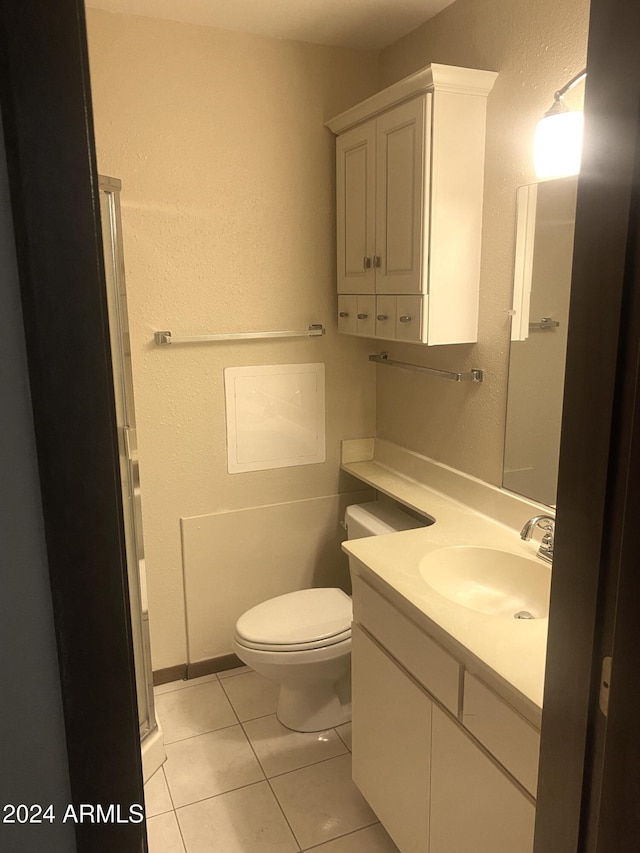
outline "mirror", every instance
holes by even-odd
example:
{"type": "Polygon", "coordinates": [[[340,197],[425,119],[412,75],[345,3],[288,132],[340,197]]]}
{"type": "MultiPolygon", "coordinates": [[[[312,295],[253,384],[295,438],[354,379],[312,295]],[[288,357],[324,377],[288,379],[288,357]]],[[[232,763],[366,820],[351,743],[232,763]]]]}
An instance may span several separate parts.
{"type": "Polygon", "coordinates": [[[517,194],[517,235],[508,384],[503,483],[505,488],[547,505],[555,505],[560,437],[577,187],[577,175],[520,187],[517,194]]]}

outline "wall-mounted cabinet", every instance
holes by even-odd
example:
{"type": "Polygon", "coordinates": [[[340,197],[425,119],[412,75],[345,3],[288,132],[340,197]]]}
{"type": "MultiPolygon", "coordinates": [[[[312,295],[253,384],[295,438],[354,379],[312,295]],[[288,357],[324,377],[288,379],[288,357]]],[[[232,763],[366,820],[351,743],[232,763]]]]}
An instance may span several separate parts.
{"type": "Polygon", "coordinates": [[[477,338],[477,324],[484,165],[486,99],[497,74],[441,65],[432,65],[386,89],[326,123],[337,136],[337,287],[339,295],[339,330],[348,334],[432,344],[474,342],[477,338]]]}

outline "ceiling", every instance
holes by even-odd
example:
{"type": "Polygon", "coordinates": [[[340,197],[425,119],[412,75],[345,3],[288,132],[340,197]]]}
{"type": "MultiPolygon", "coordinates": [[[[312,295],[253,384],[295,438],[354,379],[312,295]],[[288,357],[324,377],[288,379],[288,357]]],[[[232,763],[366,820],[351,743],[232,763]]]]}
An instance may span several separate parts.
{"type": "Polygon", "coordinates": [[[450,4],[454,0],[86,0],[88,6],[114,12],[159,18],[226,29],[277,38],[363,49],[382,49],[412,30],[450,4]]]}

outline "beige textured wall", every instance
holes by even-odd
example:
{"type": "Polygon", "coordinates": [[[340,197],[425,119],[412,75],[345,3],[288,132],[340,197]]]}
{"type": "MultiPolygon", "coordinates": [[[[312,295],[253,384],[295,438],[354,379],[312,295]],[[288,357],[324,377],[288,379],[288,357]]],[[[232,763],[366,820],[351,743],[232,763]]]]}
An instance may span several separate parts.
{"type": "MultiPolygon", "coordinates": [[[[460,0],[380,54],[380,85],[387,85],[432,62],[495,70],[500,73],[488,102],[488,113],[479,329],[479,341],[474,345],[423,348],[407,345],[389,346],[393,358],[445,369],[464,370],[474,367],[486,369],[485,382],[482,386],[462,385],[383,367],[377,368],[377,434],[494,484],[501,483],[509,343],[509,319],[507,313],[511,303],[516,213],[516,187],[535,180],[531,159],[531,144],[537,120],[552,103],[553,93],[585,65],[589,2],[585,0],[460,0]]],[[[570,106],[579,107],[585,90],[582,84],[566,99],[570,106]]]]}
{"type": "Polygon", "coordinates": [[[179,519],[185,517],[324,496],[358,488],[358,483],[339,474],[339,439],[372,434],[374,430],[374,370],[365,360],[370,344],[336,334],[334,206],[334,140],[322,122],[377,90],[377,54],[254,37],[209,28],[88,10],[89,43],[99,171],[122,179],[123,226],[139,441],[153,662],[155,670],[186,661],[184,593],[179,519]],[[326,364],[327,457],[324,464],[232,475],[226,473],[223,367],[318,361],[326,364]],[[305,327],[312,322],[324,322],[329,329],[326,338],[157,348],[151,341],[154,330],[170,329],[177,334],[305,327]]]}

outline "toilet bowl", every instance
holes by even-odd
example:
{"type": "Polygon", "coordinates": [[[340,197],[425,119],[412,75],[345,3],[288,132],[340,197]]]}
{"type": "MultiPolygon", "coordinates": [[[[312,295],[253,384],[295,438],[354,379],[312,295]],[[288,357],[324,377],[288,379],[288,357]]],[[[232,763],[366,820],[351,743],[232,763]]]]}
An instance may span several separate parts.
{"type": "MultiPolygon", "coordinates": [[[[281,723],[290,729],[303,732],[319,731],[348,722],[351,718],[351,694],[350,669],[352,605],[350,597],[339,588],[314,588],[295,591],[267,600],[250,609],[237,620],[232,649],[242,661],[257,672],[281,685],[276,714],[281,723]]],[[[386,502],[375,502],[347,507],[345,522],[350,539],[413,528],[425,524],[386,502]]]]}

